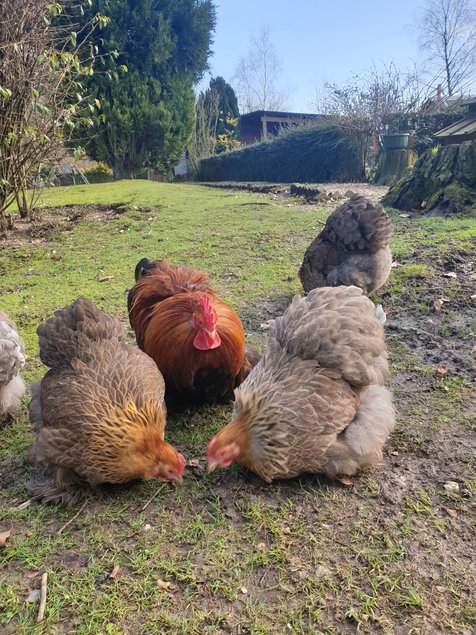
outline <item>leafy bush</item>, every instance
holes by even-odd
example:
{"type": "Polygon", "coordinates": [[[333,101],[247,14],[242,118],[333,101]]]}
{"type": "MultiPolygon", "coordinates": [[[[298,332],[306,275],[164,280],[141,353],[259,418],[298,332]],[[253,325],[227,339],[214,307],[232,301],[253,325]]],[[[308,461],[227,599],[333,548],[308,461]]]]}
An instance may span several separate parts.
{"type": "Polygon", "coordinates": [[[108,182],[113,180],[113,174],[110,168],[103,162],[99,162],[97,166],[90,168],[84,170],[84,173],[90,184],[91,183],[99,183],[108,182]]]}
{"type": "Polygon", "coordinates": [[[279,136],[251,146],[202,159],[198,167],[198,179],[205,181],[247,181],[302,182],[358,181],[364,178],[362,160],[356,138],[337,125],[326,123],[314,123],[289,129],[279,136]]]}

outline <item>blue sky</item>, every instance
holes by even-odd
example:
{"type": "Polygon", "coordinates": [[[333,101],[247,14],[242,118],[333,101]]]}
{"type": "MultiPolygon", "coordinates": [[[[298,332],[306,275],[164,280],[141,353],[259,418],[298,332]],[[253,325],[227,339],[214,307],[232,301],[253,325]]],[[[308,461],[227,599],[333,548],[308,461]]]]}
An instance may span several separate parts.
{"type": "MultiPolygon", "coordinates": [[[[418,22],[419,8],[422,3],[416,0],[273,0],[217,0],[217,22],[210,65],[213,76],[221,75],[233,85],[232,78],[238,62],[249,51],[251,35],[258,35],[261,26],[268,26],[271,40],[282,63],[281,84],[289,89],[288,110],[310,112],[316,85],[328,81],[343,82],[354,72],[360,74],[372,66],[394,61],[398,68],[410,68],[420,55],[418,50],[416,30],[411,27],[418,22]]],[[[207,86],[210,75],[204,79],[207,86]]]]}

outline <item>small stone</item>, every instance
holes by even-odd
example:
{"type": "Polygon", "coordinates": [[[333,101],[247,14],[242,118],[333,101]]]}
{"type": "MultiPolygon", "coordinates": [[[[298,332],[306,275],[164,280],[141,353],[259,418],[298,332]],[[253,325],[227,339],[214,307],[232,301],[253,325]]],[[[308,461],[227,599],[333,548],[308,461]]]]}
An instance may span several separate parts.
{"type": "Polygon", "coordinates": [[[40,589],[35,589],[31,591],[30,592],[26,600],[26,602],[30,603],[34,603],[38,601],[40,597],[40,589]]]}
{"type": "Polygon", "coordinates": [[[459,492],[460,488],[459,484],[453,481],[449,481],[444,484],[444,489],[448,492],[459,492]]]}
{"type": "Polygon", "coordinates": [[[248,591],[246,587],[242,586],[243,587],[239,587],[241,588],[239,589],[241,593],[246,595],[247,593],[248,595],[248,591]]]}

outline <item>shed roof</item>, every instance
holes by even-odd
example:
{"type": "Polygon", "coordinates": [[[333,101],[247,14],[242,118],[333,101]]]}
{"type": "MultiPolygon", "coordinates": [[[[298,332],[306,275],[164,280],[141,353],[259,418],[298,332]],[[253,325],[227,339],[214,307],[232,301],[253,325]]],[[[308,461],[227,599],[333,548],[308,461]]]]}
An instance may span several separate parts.
{"type": "Polygon", "coordinates": [[[448,137],[455,136],[476,134],[476,116],[468,116],[433,134],[436,137],[448,137]]]}
{"type": "Polygon", "coordinates": [[[258,119],[265,115],[269,117],[294,118],[315,118],[319,116],[315,114],[309,113],[300,113],[294,112],[276,111],[259,110],[246,113],[241,115],[240,118],[241,120],[246,119],[258,119]]]}

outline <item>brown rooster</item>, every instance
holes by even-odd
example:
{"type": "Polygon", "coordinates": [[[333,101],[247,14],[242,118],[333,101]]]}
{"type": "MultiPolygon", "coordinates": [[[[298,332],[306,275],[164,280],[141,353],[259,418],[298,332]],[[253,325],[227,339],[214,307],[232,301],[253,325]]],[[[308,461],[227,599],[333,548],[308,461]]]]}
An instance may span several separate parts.
{"type": "Polygon", "coordinates": [[[38,328],[41,361],[51,368],[39,383],[33,385],[29,416],[37,429],[36,456],[53,475],[53,482],[37,482],[32,488],[37,498],[72,504],[98,485],[124,483],[138,479],[149,479],[157,476],[181,483],[185,461],[183,456],[163,440],[166,417],[163,378],[153,361],[137,348],[126,344],[119,320],[99,310],[91,301],[81,298],[58,312],[38,328]]]}
{"type": "Polygon", "coordinates": [[[340,287],[312,290],[307,297],[296,296],[284,314],[275,320],[270,329],[266,352],[241,386],[235,390],[235,401],[232,421],[210,441],[208,449],[209,472],[218,467],[227,467],[235,460],[269,482],[276,479],[293,477],[306,472],[321,472],[332,478],[338,475],[352,475],[359,469],[372,465],[381,458],[383,444],[394,427],[394,414],[390,393],[383,385],[389,374],[382,325],[385,317],[381,307],[376,307],[357,287],[340,287]]]}
{"type": "Polygon", "coordinates": [[[197,401],[214,401],[232,394],[233,389],[247,376],[256,360],[254,354],[245,348],[245,336],[242,324],[237,314],[211,290],[207,273],[184,266],[172,266],[163,260],[152,262],[145,258],[136,265],[136,285],[129,291],[128,302],[129,316],[139,347],[153,358],[164,377],[168,396],[177,404],[185,398],[197,401]]]}
{"type": "Polygon", "coordinates": [[[20,375],[20,371],[25,362],[24,345],[22,340],[17,332],[14,322],[10,320],[6,314],[0,311],[0,422],[9,417],[16,415],[20,407],[21,401],[26,391],[25,385],[20,375]]]}
{"type": "Polygon", "coordinates": [[[353,285],[360,287],[367,294],[379,289],[386,281],[391,270],[392,257],[388,243],[393,229],[390,219],[380,204],[375,205],[368,199],[361,195],[355,195],[334,211],[328,218],[324,228],[306,250],[299,274],[305,293],[315,288],[324,286],[353,285]]]}

